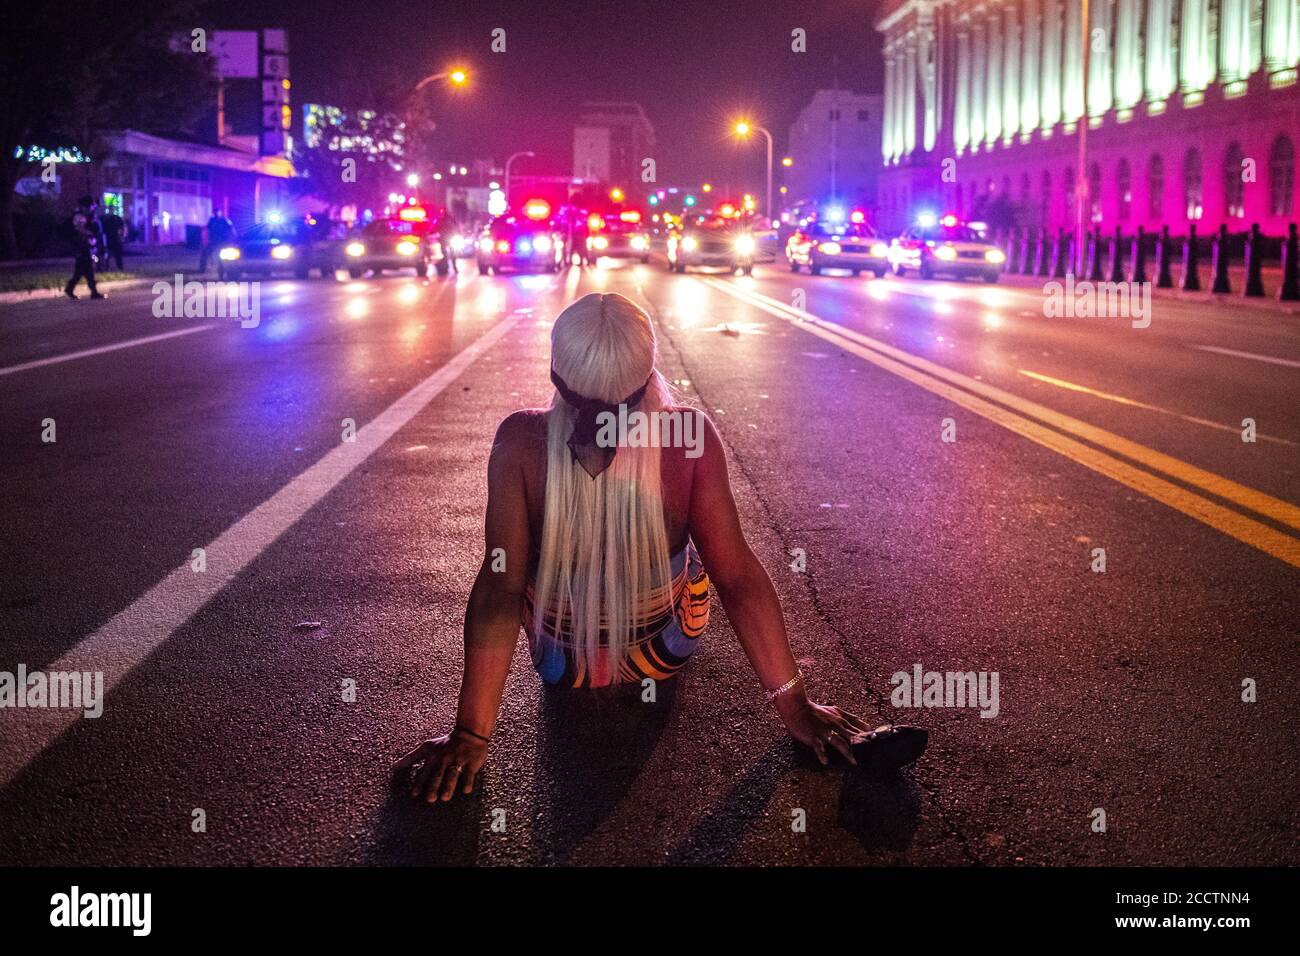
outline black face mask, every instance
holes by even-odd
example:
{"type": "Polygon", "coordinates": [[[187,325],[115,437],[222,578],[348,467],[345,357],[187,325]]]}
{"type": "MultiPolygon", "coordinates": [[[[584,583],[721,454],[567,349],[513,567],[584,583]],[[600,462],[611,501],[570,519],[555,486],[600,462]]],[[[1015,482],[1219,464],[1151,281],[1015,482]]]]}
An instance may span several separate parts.
{"type": "Polygon", "coordinates": [[[603,447],[597,444],[598,417],[603,411],[617,415],[620,406],[626,406],[630,409],[641,402],[653,376],[653,372],[642,386],[619,402],[610,403],[580,395],[572,390],[553,368],[550,373],[551,380],[565,402],[579,413],[571,436],[567,444],[574,458],[593,479],[610,466],[617,451],[617,446],[603,447]]]}

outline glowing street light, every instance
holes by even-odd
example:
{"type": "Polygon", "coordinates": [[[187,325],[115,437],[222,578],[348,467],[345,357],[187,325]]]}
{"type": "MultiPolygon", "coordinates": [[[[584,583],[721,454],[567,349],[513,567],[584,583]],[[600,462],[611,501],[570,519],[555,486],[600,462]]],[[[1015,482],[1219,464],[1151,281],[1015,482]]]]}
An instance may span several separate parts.
{"type": "Polygon", "coordinates": [[[425,77],[416,86],[413,92],[419,92],[422,88],[431,83],[449,79],[454,86],[464,86],[468,80],[468,73],[463,69],[458,68],[450,70],[438,72],[425,77]]]}
{"type": "Polygon", "coordinates": [[[466,72],[462,69],[454,69],[449,74],[449,78],[454,85],[460,86],[465,84],[468,78],[466,72]]]}
{"type": "Polygon", "coordinates": [[[411,173],[406,178],[406,182],[409,187],[414,187],[418,185],[420,178],[417,173],[411,173]]]}
{"type": "Polygon", "coordinates": [[[622,202],[625,194],[622,189],[616,187],[610,190],[610,199],[615,202],[622,202]]]}
{"type": "Polygon", "coordinates": [[[781,162],[783,167],[789,168],[793,166],[794,163],[792,158],[788,156],[783,158],[781,162]]]}
{"type": "Polygon", "coordinates": [[[702,186],[702,192],[708,193],[712,191],[713,187],[711,183],[706,182],[702,186]]]}
{"type": "Polygon", "coordinates": [[[743,139],[748,138],[751,132],[760,132],[766,137],[766,204],[764,208],[765,215],[770,219],[772,215],[772,194],[773,140],[769,131],[763,127],[753,125],[746,120],[740,120],[734,126],[735,133],[743,139]]]}

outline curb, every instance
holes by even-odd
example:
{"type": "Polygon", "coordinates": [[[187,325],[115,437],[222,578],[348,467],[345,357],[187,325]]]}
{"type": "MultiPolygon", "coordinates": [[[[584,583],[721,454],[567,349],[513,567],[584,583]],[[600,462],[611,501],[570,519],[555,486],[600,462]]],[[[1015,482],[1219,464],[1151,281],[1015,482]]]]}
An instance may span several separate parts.
{"type": "MultiPolygon", "coordinates": [[[[0,294],[0,304],[9,304],[38,299],[64,297],[63,287],[54,287],[39,289],[5,292],[0,294]]],[[[153,276],[99,283],[97,287],[102,290],[109,291],[116,289],[128,288],[157,280],[153,276]]],[[[78,295],[84,297],[83,292],[78,295]]]]}

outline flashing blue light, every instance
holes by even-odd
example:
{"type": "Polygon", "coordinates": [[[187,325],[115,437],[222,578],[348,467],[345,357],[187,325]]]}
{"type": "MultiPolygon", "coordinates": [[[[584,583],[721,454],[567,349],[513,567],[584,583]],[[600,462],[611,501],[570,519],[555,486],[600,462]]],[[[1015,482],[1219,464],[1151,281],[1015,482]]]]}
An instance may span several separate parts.
{"type": "Polygon", "coordinates": [[[692,195],[687,194],[684,200],[684,205],[689,207],[690,206],[694,206],[696,203],[696,198],[692,195]]]}
{"type": "Polygon", "coordinates": [[[658,205],[659,201],[659,197],[656,195],[652,195],[648,199],[648,203],[653,206],[658,205]]]}
{"type": "Polygon", "coordinates": [[[280,224],[283,220],[283,215],[278,211],[272,211],[267,214],[267,222],[273,224],[280,224]]]}
{"type": "Polygon", "coordinates": [[[830,207],[826,210],[826,219],[832,222],[843,222],[846,217],[844,208],[836,206],[830,207]]]}
{"type": "Polygon", "coordinates": [[[532,241],[526,237],[518,240],[516,245],[518,252],[527,253],[532,250],[532,241]]]}
{"type": "Polygon", "coordinates": [[[936,225],[938,221],[937,217],[932,211],[923,211],[917,215],[917,224],[923,228],[930,228],[936,225]]]}

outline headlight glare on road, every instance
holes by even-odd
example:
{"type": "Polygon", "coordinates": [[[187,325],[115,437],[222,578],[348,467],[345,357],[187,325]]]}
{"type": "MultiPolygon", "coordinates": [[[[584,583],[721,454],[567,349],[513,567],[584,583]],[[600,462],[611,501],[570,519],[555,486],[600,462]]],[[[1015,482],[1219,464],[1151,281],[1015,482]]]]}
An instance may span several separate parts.
{"type": "Polygon", "coordinates": [[[288,260],[292,255],[292,248],[285,245],[277,245],[272,248],[271,253],[272,257],[279,260],[288,260]]]}
{"type": "Polygon", "coordinates": [[[396,251],[399,255],[406,256],[413,256],[419,252],[419,247],[418,243],[410,241],[401,241],[396,246],[396,251]]]}
{"type": "Polygon", "coordinates": [[[827,241],[819,244],[817,248],[824,255],[834,256],[838,255],[842,252],[842,248],[840,244],[833,241],[827,241]]]}
{"type": "Polygon", "coordinates": [[[1000,249],[990,249],[985,252],[985,258],[989,263],[1000,264],[1006,261],[1006,255],[1000,249]]]}
{"type": "Polygon", "coordinates": [[[957,253],[956,249],[950,246],[939,246],[934,249],[934,254],[935,258],[945,261],[954,261],[957,257],[957,253]]]}
{"type": "Polygon", "coordinates": [[[737,252],[743,255],[748,255],[753,253],[755,248],[755,243],[753,238],[747,235],[743,235],[736,238],[734,245],[737,252]]]}
{"type": "Polygon", "coordinates": [[[689,252],[698,248],[698,242],[693,236],[686,236],[682,238],[680,245],[683,249],[689,252]]]}
{"type": "Polygon", "coordinates": [[[219,258],[224,261],[231,261],[238,260],[241,254],[240,249],[233,247],[224,247],[219,252],[219,258]]]}
{"type": "Polygon", "coordinates": [[[350,242],[345,248],[346,254],[351,257],[359,257],[364,255],[366,250],[364,244],[360,242],[350,242]]]}
{"type": "Polygon", "coordinates": [[[883,258],[887,257],[888,253],[888,246],[884,243],[877,242],[872,244],[870,248],[870,254],[872,257],[883,258]]]}

